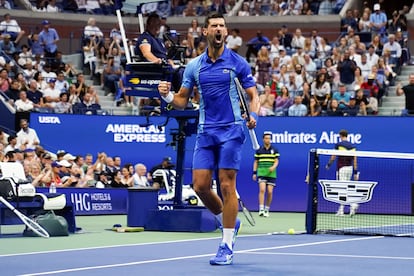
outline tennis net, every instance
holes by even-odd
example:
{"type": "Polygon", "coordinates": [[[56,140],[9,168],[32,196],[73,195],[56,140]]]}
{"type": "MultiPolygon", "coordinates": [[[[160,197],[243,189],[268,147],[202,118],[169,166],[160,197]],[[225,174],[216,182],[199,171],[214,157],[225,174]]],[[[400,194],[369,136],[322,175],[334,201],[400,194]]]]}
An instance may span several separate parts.
{"type": "Polygon", "coordinates": [[[312,149],[309,154],[308,180],[308,201],[306,221],[307,233],[357,234],[365,235],[405,236],[414,237],[414,154],[386,152],[352,151],[317,149],[312,149]],[[330,168],[326,166],[332,155],[337,158],[346,156],[352,159],[356,156],[358,165],[358,171],[353,170],[352,165],[349,171],[338,169],[336,162],[330,168]]]}

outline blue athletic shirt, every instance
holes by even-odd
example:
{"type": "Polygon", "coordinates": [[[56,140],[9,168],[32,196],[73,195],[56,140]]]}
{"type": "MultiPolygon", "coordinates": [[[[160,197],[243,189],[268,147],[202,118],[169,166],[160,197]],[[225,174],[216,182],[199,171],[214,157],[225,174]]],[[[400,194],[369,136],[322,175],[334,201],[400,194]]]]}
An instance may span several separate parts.
{"type": "Polygon", "coordinates": [[[241,111],[234,78],[238,77],[244,88],[254,87],[255,83],[250,66],[243,57],[225,47],[221,56],[214,62],[208,57],[207,50],[188,64],[184,72],[182,86],[192,90],[194,86],[198,86],[198,91],[200,95],[199,122],[198,130],[200,134],[207,127],[217,127],[226,126],[234,124],[242,124],[244,120],[241,116],[241,111]]]}
{"type": "Polygon", "coordinates": [[[158,38],[153,36],[147,31],[146,31],[140,35],[136,43],[135,52],[136,55],[140,56],[140,58],[147,61],[145,57],[143,55],[139,47],[140,45],[145,44],[150,44],[151,46],[151,51],[153,55],[159,58],[167,60],[167,52],[164,44],[161,39],[158,38]]]}
{"type": "MultiPolygon", "coordinates": [[[[339,169],[345,166],[353,166],[353,162],[354,158],[353,156],[338,156],[337,167],[337,169],[339,169]]],[[[339,142],[335,145],[335,149],[337,150],[341,150],[354,151],[356,150],[356,148],[351,142],[344,140],[339,142]]]]}

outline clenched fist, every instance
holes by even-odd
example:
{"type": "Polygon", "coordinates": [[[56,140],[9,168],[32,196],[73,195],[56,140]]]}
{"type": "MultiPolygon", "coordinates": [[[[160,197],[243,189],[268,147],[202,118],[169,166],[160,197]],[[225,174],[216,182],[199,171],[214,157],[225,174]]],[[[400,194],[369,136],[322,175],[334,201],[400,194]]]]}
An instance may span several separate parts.
{"type": "Polygon", "coordinates": [[[163,97],[167,97],[167,96],[169,93],[171,89],[171,82],[164,81],[160,81],[159,85],[158,86],[158,90],[162,98],[163,97]]]}

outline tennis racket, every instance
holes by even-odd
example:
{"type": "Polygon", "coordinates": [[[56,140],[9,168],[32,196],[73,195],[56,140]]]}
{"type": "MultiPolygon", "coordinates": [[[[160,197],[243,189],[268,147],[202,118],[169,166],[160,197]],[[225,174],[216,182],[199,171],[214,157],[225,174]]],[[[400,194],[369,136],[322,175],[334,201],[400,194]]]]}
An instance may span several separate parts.
{"type": "Polygon", "coordinates": [[[246,207],[244,203],[241,199],[239,194],[236,189],[236,193],[239,204],[246,219],[250,224],[251,226],[255,226],[255,221],[251,213],[246,207]]]}
{"type": "Polygon", "coordinates": [[[144,227],[124,227],[120,226],[122,227],[114,227],[110,230],[120,233],[136,232],[140,232],[144,231],[144,227]]]}
{"type": "Polygon", "coordinates": [[[6,200],[1,196],[0,197],[0,201],[7,207],[11,210],[21,219],[23,223],[35,233],[40,236],[45,238],[49,238],[50,236],[48,232],[42,227],[37,223],[23,214],[19,211],[12,205],[6,200]]]}
{"type": "MultiPolygon", "coordinates": [[[[245,95],[245,91],[237,77],[234,78],[238,94],[241,104],[242,112],[243,110],[246,115],[246,120],[250,122],[250,114],[246,99],[245,98],[244,93],[245,95]]],[[[248,129],[253,148],[254,150],[258,150],[260,148],[255,131],[253,130],[255,129],[248,129]]]]}

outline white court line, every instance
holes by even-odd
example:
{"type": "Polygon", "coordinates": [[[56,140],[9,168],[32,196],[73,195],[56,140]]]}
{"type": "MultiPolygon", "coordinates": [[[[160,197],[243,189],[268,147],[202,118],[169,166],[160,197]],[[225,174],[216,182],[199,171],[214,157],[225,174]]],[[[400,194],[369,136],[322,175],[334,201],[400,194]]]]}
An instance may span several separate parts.
{"type": "MultiPolygon", "coordinates": [[[[45,254],[58,253],[65,252],[80,251],[93,250],[111,248],[127,247],[142,246],[153,245],[162,244],[177,243],[194,241],[218,239],[222,237],[211,237],[209,238],[199,238],[180,240],[171,241],[151,242],[144,243],[130,244],[111,245],[107,246],[88,247],[82,248],[65,249],[55,250],[31,252],[21,253],[17,253],[0,255],[0,259],[2,257],[10,257],[19,256],[30,255],[45,254]]],[[[263,236],[263,233],[262,235],[259,236],[263,236]]]]}
{"type": "MultiPolygon", "coordinates": [[[[410,261],[414,260],[414,257],[398,257],[386,256],[364,255],[354,255],[332,254],[321,254],[313,253],[315,254],[309,253],[289,253],[267,252],[246,252],[245,254],[267,255],[275,255],[296,256],[301,256],[322,257],[332,257],[351,258],[355,258],[359,259],[363,258],[368,259],[381,259],[402,260],[408,260],[410,261]]],[[[245,252],[238,252],[243,254],[245,252]]]]}
{"type": "MultiPolygon", "coordinates": [[[[94,266],[74,268],[68,269],[49,271],[32,273],[28,274],[23,274],[19,276],[28,276],[47,275],[63,273],[84,271],[97,269],[101,269],[119,267],[131,266],[144,264],[155,263],[159,263],[163,262],[181,260],[212,256],[216,253],[212,253],[208,254],[194,255],[186,256],[169,258],[157,259],[142,261],[123,263],[107,265],[94,266]]],[[[271,247],[263,248],[258,248],[245,250],[235,251],[235,253],[246,253],[273,249],[279,249],[301,247],[317,245],[334,243],[338,243],[352,241],[357,241],[374,239],[383,238],[383,236],[376,236],[374,237],[369,237],[346,239],[342,239],[327,241],[306,243],[289,245],[271,247]]]]}
{"type": "Polygon", "coordinates": [[[95,266],[76,268],[60,270],[50,271],[44,272],[40,272],[29,274],[23,274],[18,276],[28,276],[47,275],[63,273],[74,272],[84,271],[88,270],[101,269],[118,267],[129,266],[145,264],[154,263],[158,263],[170,261],[181,260],[197,258],[204,257],[212,256],[215,254],[213,253],[209,254],[197,255],[190,256],[176,257],[172,258],[158,259],[143,261],[116,264],[108,265],[95,266]]]}
{"type": "MultiPolygon", "coordinates": [[[[107,246],[87,247],[83,248],[63,249],[58,250],[38,251],[22,253],[18,253],[6,254],[0,255],[0,257],[7,257],[22,256],[29,255],[46,254],[66,252],[80,251],[93,250],[111,248],[127,247],[142,246],[162,244],[178,243],[195,241],[212,240],[217,239],[221,239],[221,237],[217,236],[218,237],[200,238],[186,239],[180,240],[168,241],[152,242],[132,244],[128,244],[112,245],[107,246]]],[[[268,234],[255,234],[253,235],[238,235],[237,238],[249,237],[253,237],[268,236],[268,234]]]]}
{"type": "Polygon", "coordinates": [[[257,251],[270,250],[278,249],[291,248],[301,247],[313,245],[320,245],[325,244],[336,243],[354,241],[358,241],[375,239],[384,238],[384,236],[374,236],[372,237],[367,237],[357,238],[345,239],[333,240],[316,242],[299,244],[289,245],[271,247],[263,248],[251,249],[239,251],[237,252],[244,253],[253,252],[257,251]]]}

